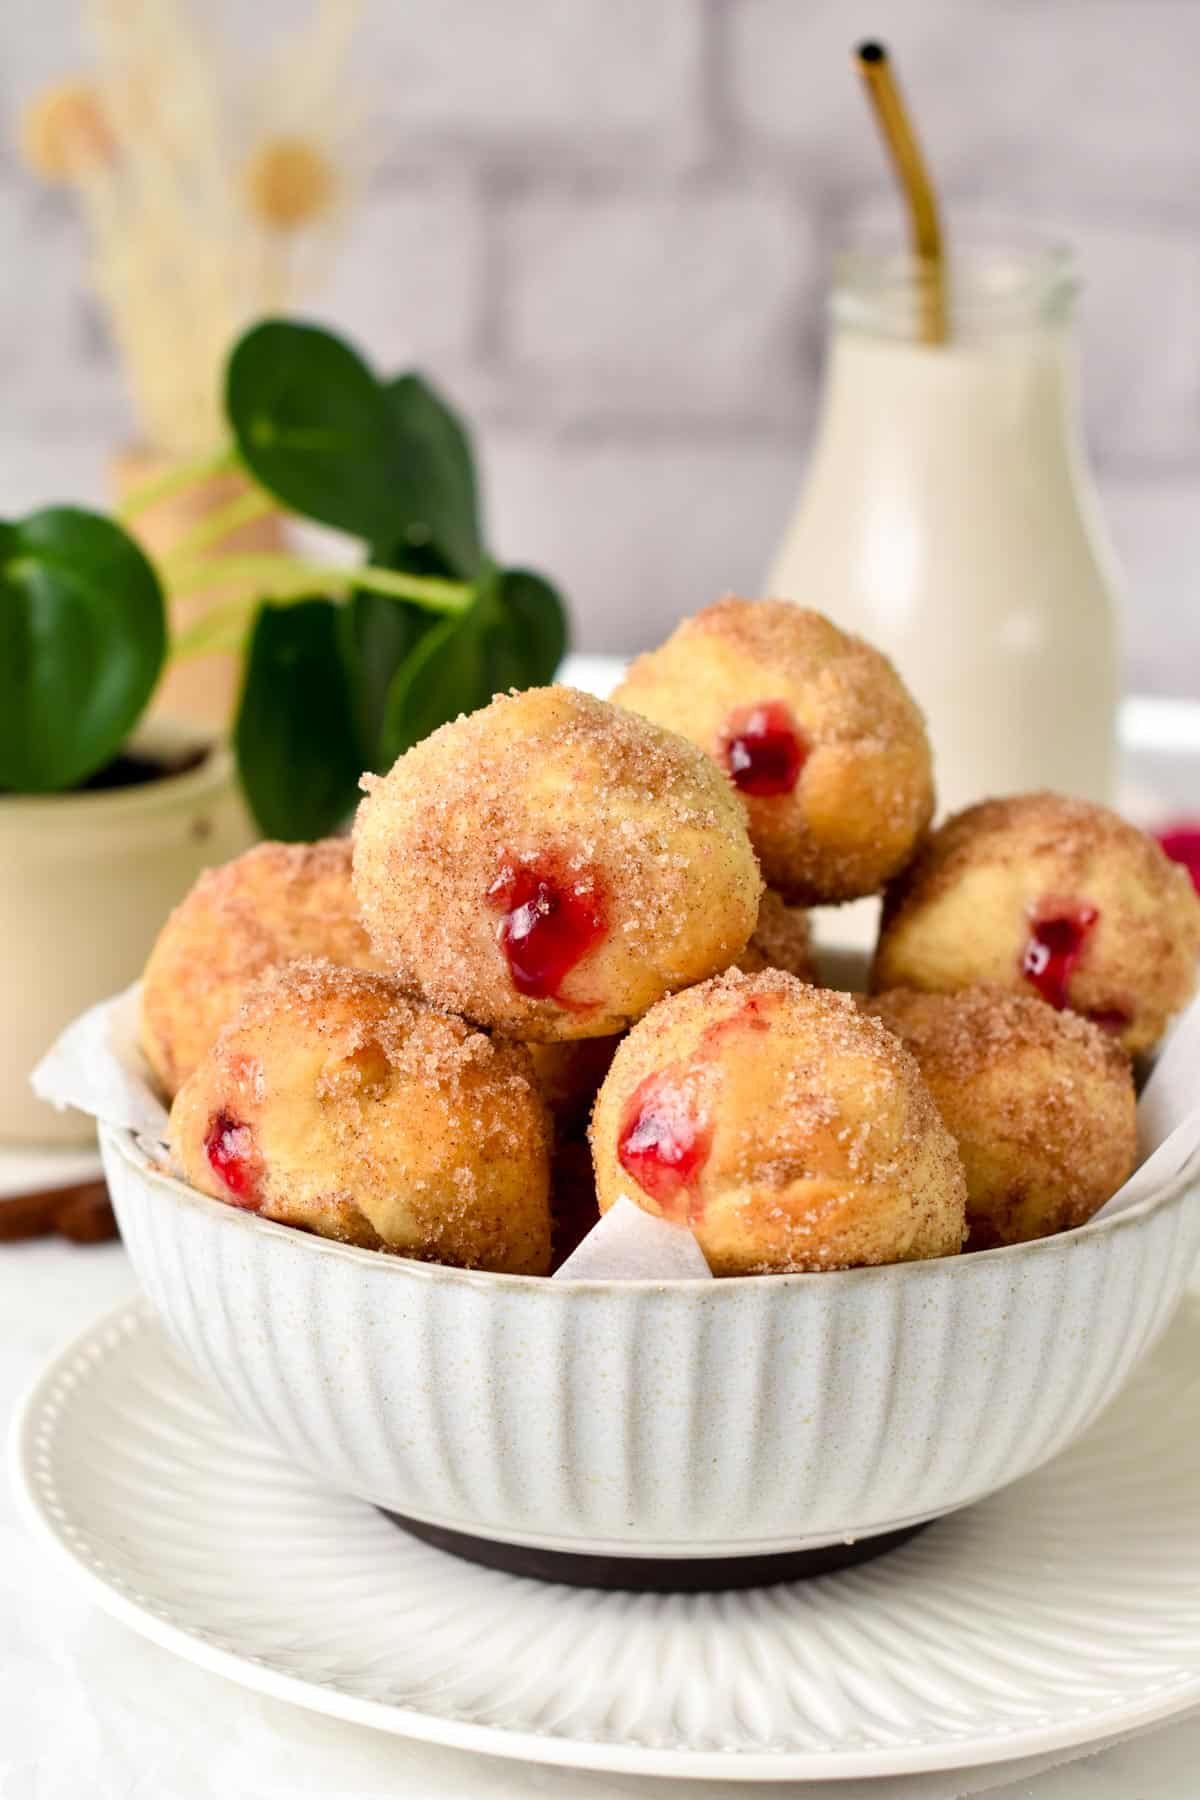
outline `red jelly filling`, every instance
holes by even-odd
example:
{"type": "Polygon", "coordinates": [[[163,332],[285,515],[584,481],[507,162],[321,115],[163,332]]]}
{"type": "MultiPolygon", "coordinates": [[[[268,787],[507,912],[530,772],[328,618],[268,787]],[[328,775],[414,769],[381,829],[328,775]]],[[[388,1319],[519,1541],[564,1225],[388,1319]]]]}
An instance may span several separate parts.
{"type": "Polygon", "coordinates": [[[1088,937],[1099,917],[1098,909],[1086,904],[1060,906],[1053,904],[1038,909],[1032,916],[1031,932],[1022,955],[1022,973],[1048,1003],[1060,1010],[1067,1007],[1069,981],[1082,955],[1088,937]]]}
{"type": "Polygon", "coordinates": [[[1196,887],[1200,892],[1200,825],[1177,825],[1158,834],[1158,841],[1169,858],[1184,865],[1188,870],[1196,887]]]}
{"type": "Polygon", "coordinates": [[[588,874],[562,876],[548,867],[506,861],[487,894],[488,902],[502,914],[498,933],[516,991],[531,997],[554,999],[565,1005],[560,989],[569,973],[604,936],[607,928],[597,882],[588,874]]]}
{"type": "Polygon", "coordinates": [[[618,1141],[618,1156],[622,1167],[667,1217],[683,1219],[699,1217],[695,1188],[711,1148],[709,1123],[699,1111],[693,1097],[669,1073],[656,1073],[645,1078],[634,1092],[627,1106],[618,1141]]]}
{"type": "Polygon", "coordinates": [[[237,1205],[247,1210],[256,1211],[261,1203],[257,1191],[260,1169],[251,1129],[224,1111],[213,1116],[204,1140],[204,1148],[210,1165],[237,1205]]]}
{"type": "Polygon", "coordinates": [[[740,1031],[765,1032],[770,1029],[770,1014],[779,1006],[778,996],[752,993],[737,1010],[707,1025],[701,1035],[701,1047],[711,1051],[723,1038],[740,1031]]]}
{"type": "Polygon", "coordinates": [[[737,709],[728,717],[722,734],[725,762],[731,777],[740,791],[754,797],[770,797],[788,794],[794,790],[807,757],[807,746],[788,707],[780,701],[769,701],[737,709]]]}
{"type": "Polygon", "coordinates": [[[1118,1007],[1088,1010],[1086,1017],[1104,1031],[1116,1036],[1121,1034],[1130,1025],[1130,1015],[1118,1007]]]}

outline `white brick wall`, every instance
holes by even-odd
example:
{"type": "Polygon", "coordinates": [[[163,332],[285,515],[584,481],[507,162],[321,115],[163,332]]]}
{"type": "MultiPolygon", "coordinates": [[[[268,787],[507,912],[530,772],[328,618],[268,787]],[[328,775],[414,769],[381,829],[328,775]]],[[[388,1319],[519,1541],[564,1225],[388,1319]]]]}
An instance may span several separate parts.
{"type": "Polygon", "coordinates": [[[1174,476],[1160,471],[1141,480],[1131,477],[1108,481],[1105,490],[1106,510],[1116,548],[1127,575],[1126,654],[1129,679],[1134,687],[1200,696],[1200,500],[1195,472],[1174,476]]]}
{"type": "Polygon", "coordinates": [[[386,182],[367,192],[357,204],[330,279],[309,306],[311,314],[333,319],[384,369],[398,369],[418,359],[434,369],[468,363],[474,353],[487,279],[486,244],[480,221],[481,200],[473,184],[447,171],[420,182],[386,182]]]}
{"type": "Polygon", "coordinates": [[[552,569],[571,570],[570,594],[577,617],[586,624],[586,647],[616,651],[653,642],[680,616],[731,588],[752,592],[761,579],[763,552],[791,504],[797,458],[786,447],[745,439],[698,441],[683,437],[560,442],[537,433],[495,438],[489,494],[500,553],[552,569]]]}
{"type": "MultiPolygon", "coordinates": [[[[696,94],[704,19],[690,0],[413,0],[375,0],[363,38],[362,64],[397,144],[428,141],[492,164],[501,159],[533,164],[654,156],[685,148],[696,121],[696,94]]],[[[286,0],[269,0],[276,12],[286,0]]]]}
{"type": "Polygon", "coordinates": [[[107,349],[98,308],[86,287],[85,247],[75,219],[58,195],[36,191],[30,184],[0,179],[0,433],[31,431],[51,437],[93,426],[103,434],[121,403],[119,377],[107,349]]]}
{"type": "Polygon", "coordinates": [[[703,418],[713,422],[794,417],[806,393],[796,310],[816,304],[819,266],[812,228],[785,188],[762,181],[751,191],[623,188],[616,192],[556,194],[524,199],[510,210],[506,223],[508,351],[516,380],[529,383],[556,418],[703,418]]]}
{"type": "Polygon", "coordinates": [[[1135,223],[1103,224],[1076,221],[1072,234],[1085,284],[1081,302],[1084,347],[1089,379],[1084,407],[1090,436],[1105,469],[1133,473],[1139,468],[1200,466],[1200,240],[1194,227],[1167,226],[1145,229],[1135,223]]]}
{"type": "MultiPolygon", "coordinates": [[[[377,170],[331,281],[310,307],[354,334],[383,366],[419,363],[444,384],[480,424],[498,548],[552,569],[570,592],[583,645],[636,648],[725,585],[755,586],[799,482],[819,389],[821,287],[831,248],[865,216],[892,215],[880,154],[848,57],[855,37],[883,29],[893,45],[959,230],[1035,228],[1075,241],[1087,285],[1083,309],[1088,434],[1128,574],[1130,673],[1145,686],[1200,691],[1200,628],[1194,594],[1200,558],[1200,129],[1200,5],[1184,0],[684,0],[368,0],[358,63],[377,170]]],[[[99,496],[107,449],[126,435],[121,385],[84,280],[80,240],[65,202],[35,191],[10,151],[17,105],[37,82],[79,63],[78,0],[5,0],[0,19],[0,513],[58,495],[99,496]]],[[[303,10],[304,0],[220,0],[227,26],[260,41],[303,10]]]]}

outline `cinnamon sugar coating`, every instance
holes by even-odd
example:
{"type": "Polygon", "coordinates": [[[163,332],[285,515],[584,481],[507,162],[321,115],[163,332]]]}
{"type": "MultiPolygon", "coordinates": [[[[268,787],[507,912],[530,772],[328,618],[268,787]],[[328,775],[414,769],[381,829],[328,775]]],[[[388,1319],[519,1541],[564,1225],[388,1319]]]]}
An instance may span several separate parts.
{"type": "Polygon", "coordinates": [[[549,1126],[526,1055],[518,1046],[496,1044],[461,1020],[414,1003],[391,978],[306,959],[270,970],[249,991],[238,1013],[178,1093],[170,1115],[170,1144],[190,1184],[213,1197],[326,1237],[424,1260],[511,1273],[544,1274],[550,1265],[549,1126]]]}
{"type": "Polygon", "coordinates": [[[141,1001],[141,1034],[144,1051],[167,1097],[172,1097],[213,1043],[220,1028],[232,1017],[250,984],[267,969],[302,956],[318,956],[361,969],[379,967],[359,918],[351,883],[351,847],[348,839],[330,839],[310,844],[262,842],[225,865],[205,871],[165,922],[144,971],[141,1001]]]}
{"type": "Polygon", "coordinates": [[[756,707],[781,703],[798,730],[803,764],[790,792],[763,794],[742,791],[751,837],[768,884],[798,903],[837,902],[872,893],[905,866],[933,814],[932,758],[921,714],[887,657],[818,614],[782,600],[751,601],[730,596],[684,621],[660,648],[635,660],[613,701],[687,735],[728,770],[730,722],[756,707]]]}
{"type": "MultiPolygon", "coordinates": [[[[762,884],[737,800],[715,767],[686,740],[604,702],[565,687],[552,687],[496,698],[488,707],[444,726],[402,756],[385,778],[366,777],[354,833],[354,881],[360,908],[378,955],[404,980],[436,1003],[509,1036],[538,1042],[616,1034],[664,994],[726,967],[742,952],[755,924],[762,884]],[[515,921],[550,937],[547,964],[562,950],[554,935],[575,908],[587,926],[574,956],[540,987],[532,979],[522,988],[504,935],[515,921]],[[512,913],[498,894],[515,892],[512,913]]],[[[535,940],[531,962],[543,953],[535,940]]]]}
{"type": "Polygon", "coordinates": [[[1102,1029],[1074,1013],[1056,1011],[1035,997],[974,987],[949,995],[895,989],[862,1003],[913,1052],[939,1111],[958,1146],[967,1179],[968,1249],[1027,1241],[1082,1225],[1122,1186],[1137,1162],[1136,1104],[1130,1060],[1102,1029]]]}
{"type": "Polygon", "coordinates": [[[601,1211],[624,1193],[649,1212],[688,1222],[716,1275],[832,1270],[956,1254],[964,1238],[965,1183],[958,1153],[908,1052],[890,1032],[858,1010],[851,997],[805,985],[779,970],[748,977],[735,970],[658,1004],[620,1044],[594,1110],[591,1137],[601,1211]]]}
{"type": "Polygon", "coordinates": [[[735,966],[747,974],[755,974],[769,968],[780,969],[807,983],[816,983],[817,974],[812,952],[811,929],[807,908],[789,904],[774,889],[764,890],[754,932],[745,950],[735,966]]]}
{"type": "Polygon", "coordinates": [[[1200,904],[1185,869],[1171,862],[1155,842],[1107,808],[1045,791],[982,802],[950,818],[933,834],[912,866],[887,892],[872,979],[875,991],[904,986],[943,993],[982,984],[1031,995],[1039,990],[1029,971],[1031,937],[1039,920],[1058,916],[1081,919],[1078,953],[1062,968],[1065,1006],[1103,1023],[1131,1055],[1149,1050],[1194,990],[1200,941],[1200,904]]]}

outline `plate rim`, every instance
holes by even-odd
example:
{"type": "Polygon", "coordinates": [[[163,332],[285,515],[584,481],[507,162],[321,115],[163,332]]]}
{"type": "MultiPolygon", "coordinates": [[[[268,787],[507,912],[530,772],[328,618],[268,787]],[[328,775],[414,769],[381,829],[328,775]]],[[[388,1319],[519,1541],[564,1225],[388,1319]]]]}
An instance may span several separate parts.
{"type": "MultiPolygon", "coordinates": [[[[8,1434],[8,1472],[17,1512],[24,1526],[102,1611],[158,1646],[239,1686],[325,1716],[421,1742],[523,1762],[609,1773],[689,1780],[723,1779],[757,1783],[837,1781],[940,1772],[1011,1762],[1094,1743],[1099,1745],[1178,1715],[1200,1704],[1200,1663],[1190,1680],[1150,1689],[1118,1710],[1096,1711],[1052,1725],[934,1745],[880,1746],[833,1752],[801,1750],[762,1751],[667,1749],[581,1737],[560,1737],[470,1721],[350,1694],[338,1687],[284,1671],[249,1654],[220,1648],[185,1626],[167,1621],[111,1584],[74,1547],[49,1514],[35,1470],[35,1436],[52,1389],[85,1358],[94,1341],[116,1334],[130,1342],[156,1331],[172,1341],[148,1297],[136,1293],[92,1318],[50,1357],[19,1400],[8,1434]]],[[[85,1378],[96,1379],[108,1358],[96,1355],[85,1378]]]]}

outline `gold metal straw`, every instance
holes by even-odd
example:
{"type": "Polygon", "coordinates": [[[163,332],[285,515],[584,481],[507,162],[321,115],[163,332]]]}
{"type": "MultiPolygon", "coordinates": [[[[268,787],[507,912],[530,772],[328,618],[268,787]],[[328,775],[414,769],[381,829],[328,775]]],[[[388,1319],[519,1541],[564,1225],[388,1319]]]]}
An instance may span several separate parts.
{"type": "Polygon", "coordinates": [[[898,177],[908,211],[912,245],[920,266],[921,313],[920,334],[922,341],[935,344],[944,342],[947,335],[944,254],[937,200],[919,144],[901,94],[885,47],[876,41],[860,44],[855,55],[864,84],[898,177]]]}

